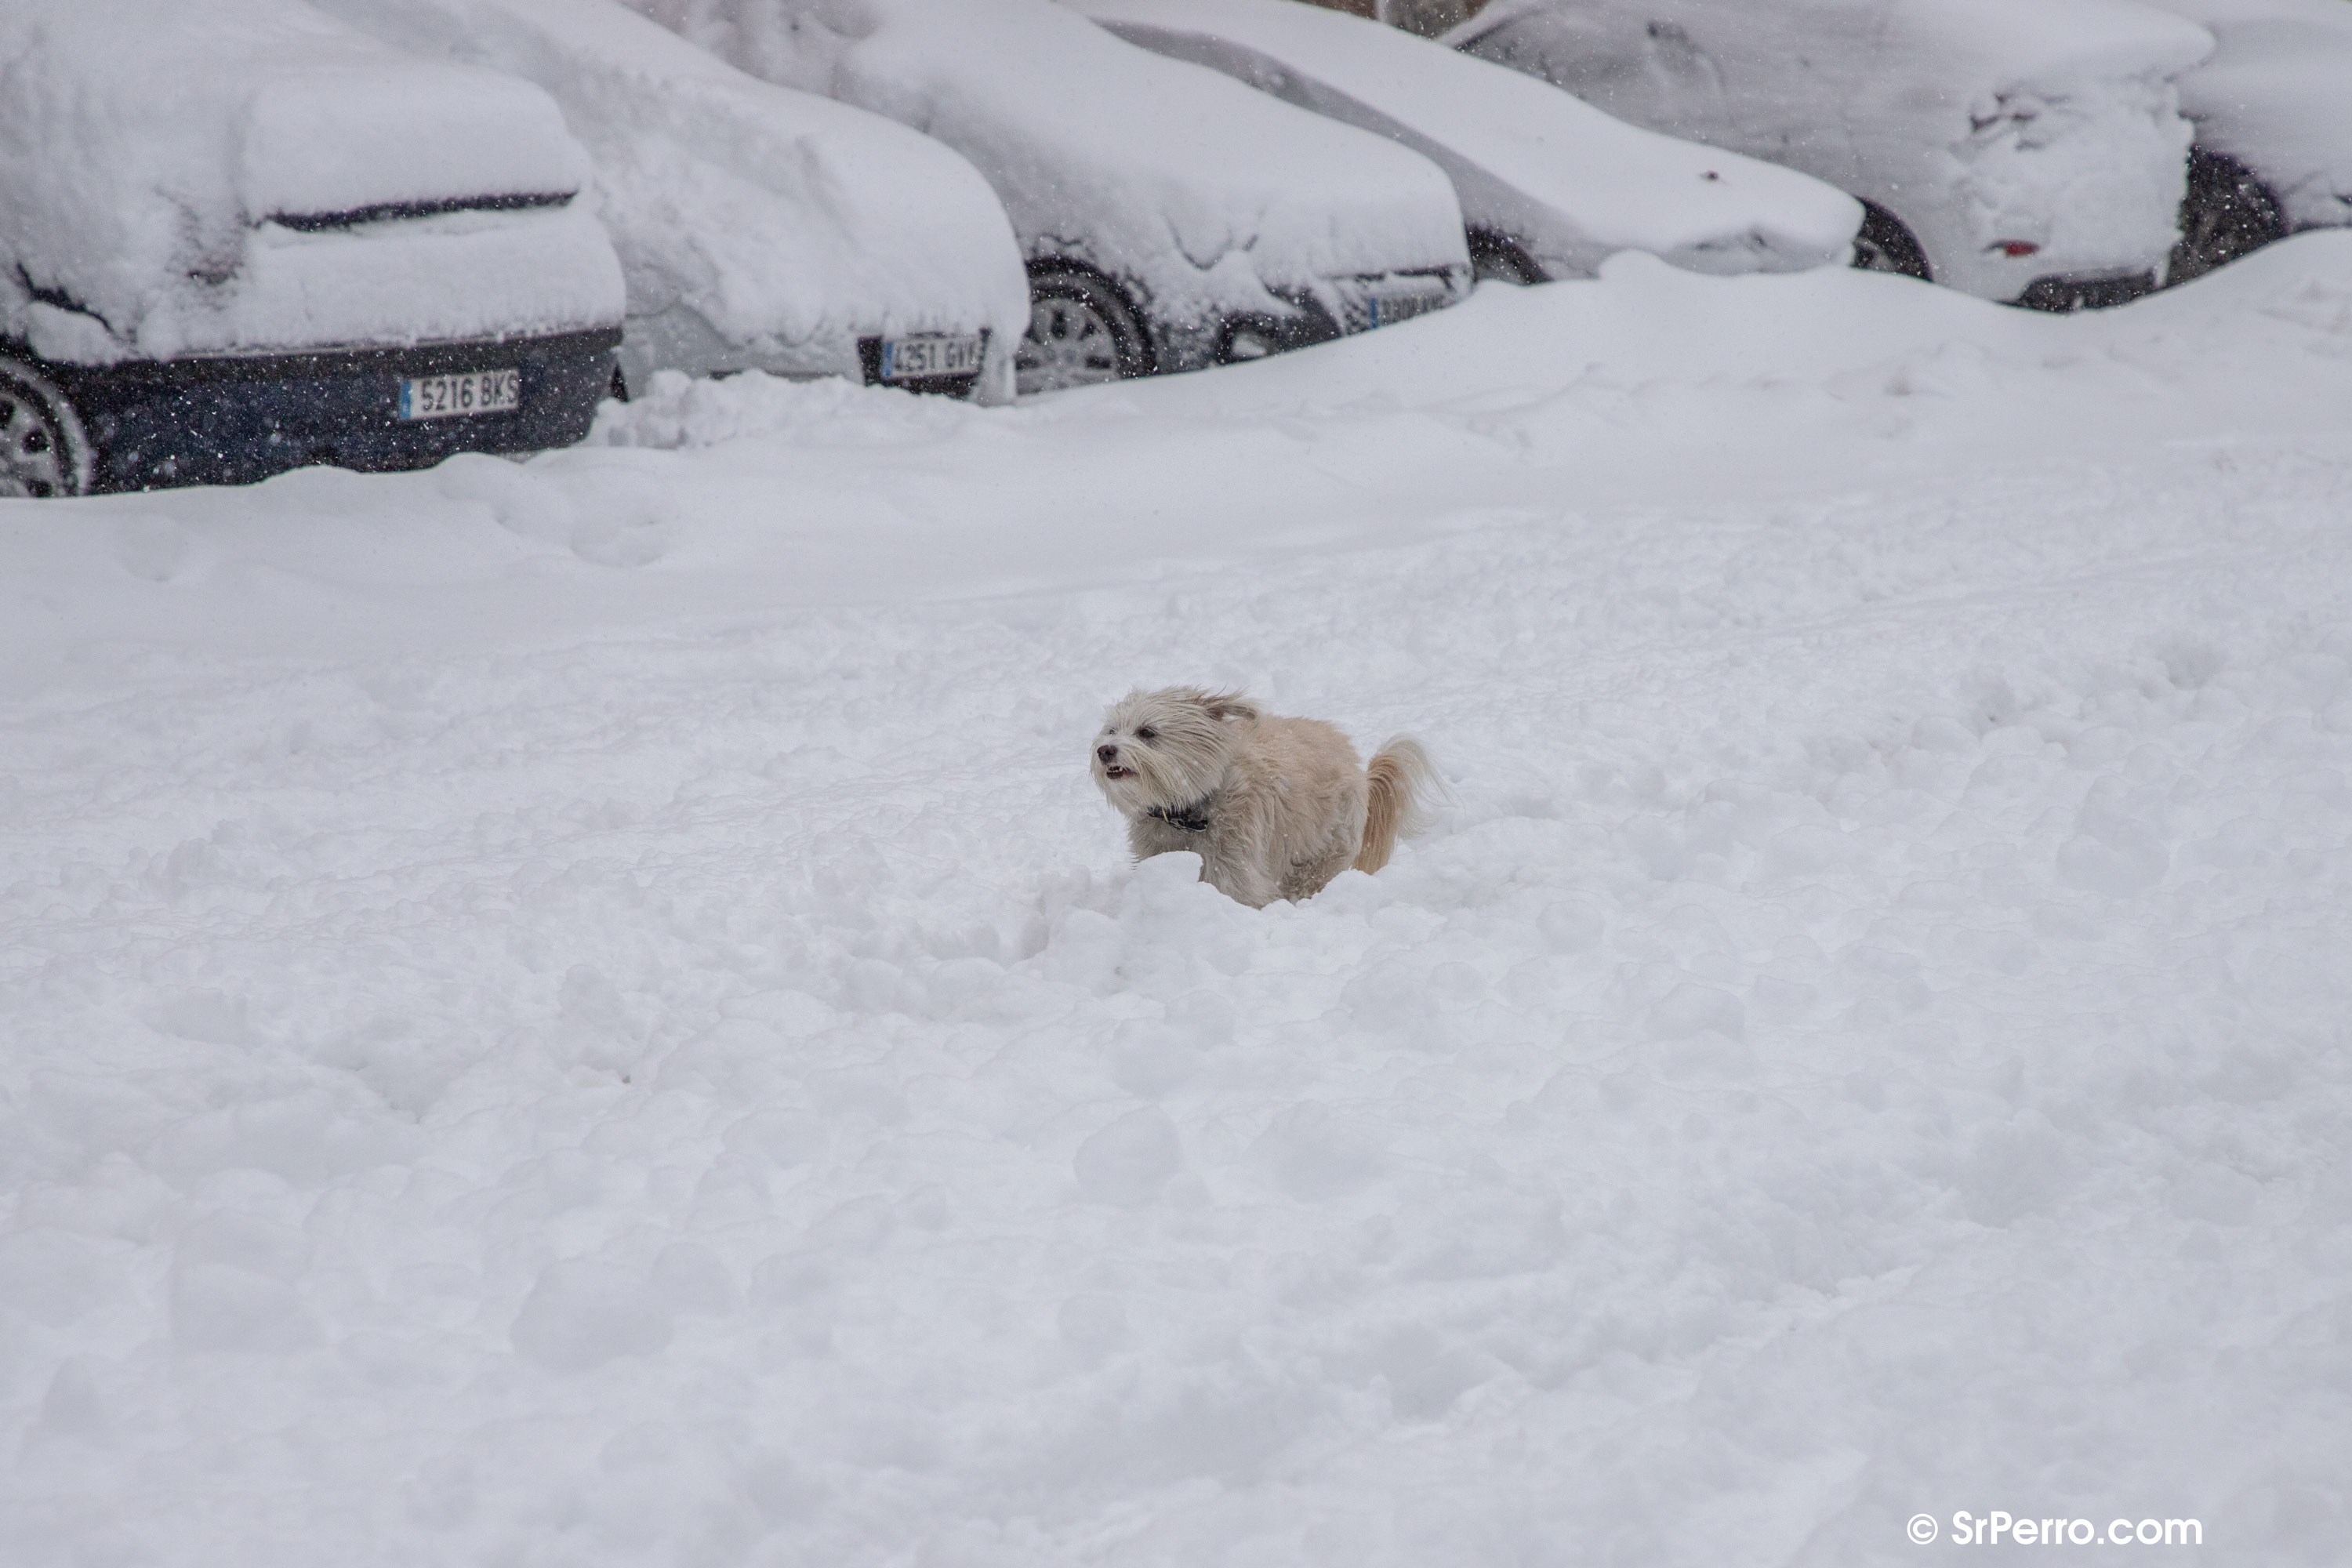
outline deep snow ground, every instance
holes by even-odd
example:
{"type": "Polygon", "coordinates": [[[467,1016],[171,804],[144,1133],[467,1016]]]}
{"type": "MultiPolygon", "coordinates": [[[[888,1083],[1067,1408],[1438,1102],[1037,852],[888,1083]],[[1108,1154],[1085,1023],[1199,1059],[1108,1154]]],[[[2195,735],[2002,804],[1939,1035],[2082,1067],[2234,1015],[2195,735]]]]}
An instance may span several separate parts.
{"type": "Polygon", "coordinates": [[[2108,317],[2053,322],[1877,277],[1691,279],[1638,261],[1265,365],[995,411],[754,380],[671,390],[610,420],[607,447],[387,479],[304,473],[254,489],[0,509],[6,854],[0,870],[0,1563],[1679,1563],[1915,1562],[1910,1514],[2200,1520],[2207,1562],[2332,1563],[2343,1552],[2352,1384],[2352,243],[2319,237],[2108,317]],[[1099,705],[1133,681],[1227,680],[1371,739],[1409,726],[1439,752],[1457,800],[1388,872],[1255,913],[1189,882],[1181,858],[1129,868],[1081,760],[1099,705]]]}

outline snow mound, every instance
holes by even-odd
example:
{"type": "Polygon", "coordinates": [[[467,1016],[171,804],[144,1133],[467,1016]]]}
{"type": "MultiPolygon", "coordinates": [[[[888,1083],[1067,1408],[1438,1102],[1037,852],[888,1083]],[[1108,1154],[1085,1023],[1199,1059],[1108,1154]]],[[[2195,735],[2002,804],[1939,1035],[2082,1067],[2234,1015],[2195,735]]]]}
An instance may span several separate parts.
{"type": "Polygon", "coordinates": [[[990,409],[837,384],[666,379],[620,445],[379,477],[303,470],[250,489],[0,505],[0,1561],[394,1565],[454,1562],[1523,1564],[1573,1541],[1639,1564],[1915,1561],[1914,1513],[2196,1519],[2217,1549],[2315,1568],[2342,1556],[2352,1179],[2352,541],[2341,524],[2352,374],[2352,235],[2306,235],[2124,310],[2063,321],[1844,269],[1718,279],[1622,256],[1592,281],[1481,290],[1459,310],[1253,366],[990,409]],[[1356,737],[1425,736],[1455,798],[1378,877],[1346,873],[1309,904],[1247,910],[1201,884],[1190,856],[1131,865],[1084,762],[1105,699],[1175,679],[1229,683],[1356,737]]]}
{"type": "Polygon", "coordinates": [[[834,445],[894,446],[929,441],[971,428],[965,411],[957,404],[890,389],[862,389],[834,382],[808,388],[756,371],[718,381],[689,378],[675,371],[663,371],[625,404],[609,403],[602,408],[590,443],[660,449],[713,446],[742,438],[790,433],[792,439],[834,445]]]}

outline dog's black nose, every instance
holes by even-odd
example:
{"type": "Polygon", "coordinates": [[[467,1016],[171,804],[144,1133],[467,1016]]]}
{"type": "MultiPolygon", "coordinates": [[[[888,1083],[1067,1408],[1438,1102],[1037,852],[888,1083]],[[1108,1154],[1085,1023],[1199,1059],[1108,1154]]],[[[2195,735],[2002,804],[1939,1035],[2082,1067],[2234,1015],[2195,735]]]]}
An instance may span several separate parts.
{"type": "Polygon", "coordinates": [[[1118,747],[1108,744],[1097,746],[1096,753],[1099,761],[1107,764],[1114,762],[1118,755],[1118,747]]]}

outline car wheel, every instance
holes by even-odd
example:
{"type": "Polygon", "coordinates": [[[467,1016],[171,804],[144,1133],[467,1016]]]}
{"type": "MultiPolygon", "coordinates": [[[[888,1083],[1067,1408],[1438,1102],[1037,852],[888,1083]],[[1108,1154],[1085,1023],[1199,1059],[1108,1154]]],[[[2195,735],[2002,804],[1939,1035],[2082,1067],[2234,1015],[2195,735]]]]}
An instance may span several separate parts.
{"type": "Polygon", "coordinates": [[[1095,273],[1056,267],[1031,274],[1032,311],[1029,327],[1015,355],[1016,392],[1024,395],[1102,383],[1147,374],[1150,367],[1146,341],[1136,312],[1117,287],[1095,273]]]}
{"type": "Polygon", "coordinates": [[[2188,281],[2286,236],[2287,226],[2276,197],[2243,163],[2227,155],[2193,149],[2189,159],[2188,187],[2179,214],[2180,238],[2172,251],[2167,276],[2168,284],[2188,281]]]}
{"type": "Polygon", "coordinates": [[[1471,229],[1466,236],[1474,281],[1497,280],[1520,287],[1547,281],[1544,272],[1517,243],[1507,237],[1488,229],[1471,229]]]}
{"type": "Polygon", "coordinates": [[[1894,273],[1932,282],[1933,273],[1923,249],[1908,227],[1886,209],[1866,200],[1863,203],[1865,217],[1854,242],[1853,266],[1859,269],[1894,273]]]}
{"type": "Polygon", "coordinates": [[[56,386],[23,363],[0,356],[0,498],[42,498],[83,495],[90,486],[94,463],[93,448],[69,400],[56,386]]]}

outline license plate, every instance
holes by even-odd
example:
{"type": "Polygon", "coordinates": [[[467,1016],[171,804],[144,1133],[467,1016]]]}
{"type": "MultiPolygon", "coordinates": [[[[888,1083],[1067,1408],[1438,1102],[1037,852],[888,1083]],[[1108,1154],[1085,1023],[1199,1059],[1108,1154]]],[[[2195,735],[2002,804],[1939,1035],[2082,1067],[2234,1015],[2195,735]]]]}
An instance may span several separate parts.
{"type": "Polygon", "coordinates": [[[1372,328],[1395,324],[1441,308],[1446,303],[1446,296],[1442,284],[1427,288],[1409,290],[1392,288],[1372,292],[1370,300],[1370,323],[1372,328]]]}
{"type": "Polygon", "coordinates": [[[405,379],[401,384],[399,416],[403,419],[420,420],[513,411],[520,406],[520,377],[519,369],[509,368],[405,379]]]}
{"type": "Polygon", "coordinates": [[[980,335],[929,334],[882,340],[879,377],[882,382],[977,374],[981,367],[983,342],[980,335]]]}

